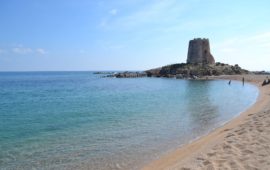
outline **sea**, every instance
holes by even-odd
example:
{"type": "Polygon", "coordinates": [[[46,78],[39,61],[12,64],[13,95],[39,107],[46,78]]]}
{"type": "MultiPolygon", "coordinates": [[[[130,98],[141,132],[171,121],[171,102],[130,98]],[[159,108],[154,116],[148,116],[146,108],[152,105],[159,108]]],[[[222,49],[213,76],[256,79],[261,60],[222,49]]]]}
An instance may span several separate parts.
{"type": "Polygon", "coordinates": [[[126,169],[139,169],[150,162],[214,130],[237,116],[255,103],[259,92],[255,85],[234,81],[229,85],[227,80],[185,80],[169,78],[104,78],[103,75],[85,71],[86,72],[0,72],[0,169],[91,169],[95,170],[126,169]]]}

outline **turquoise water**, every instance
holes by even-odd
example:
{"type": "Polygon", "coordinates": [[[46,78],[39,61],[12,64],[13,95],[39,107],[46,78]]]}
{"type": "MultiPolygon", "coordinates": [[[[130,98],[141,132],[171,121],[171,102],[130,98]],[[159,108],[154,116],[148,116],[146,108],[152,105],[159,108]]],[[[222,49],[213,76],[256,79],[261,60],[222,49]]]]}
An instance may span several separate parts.
{"type": "Polygon", "coordinates": [[[241,82],[233,81],[230,86],[224,80],[199,81],[158,78],[144,78],[128,79],[100,78],[100,75],[95,75],[91,72],[25,72],[15,73],[0,73],[0,169],[136,169],[185,143],[205,134],[228,121],[253,104],[258,96],[258,89],[249,83],[242,86],[241,82]]]}

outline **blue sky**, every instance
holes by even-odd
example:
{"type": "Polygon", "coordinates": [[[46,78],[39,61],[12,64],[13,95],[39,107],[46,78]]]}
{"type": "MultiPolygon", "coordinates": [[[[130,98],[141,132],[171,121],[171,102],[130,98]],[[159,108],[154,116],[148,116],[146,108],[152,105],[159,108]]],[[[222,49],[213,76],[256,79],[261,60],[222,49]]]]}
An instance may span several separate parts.
{"type": "Polygon", "coordinates": [[[244,68],[252,70],[270,70],[270,1],[266,0],[237,0],[225,0],[221,1],[211,0],[191,0],[187,1],[175,0],[118,0],[112,1],[96,0],[0,0],[0,71],[21,71],[74,70],[143,70],[174,63],[186,62],[188,41],[196,37],[209,38],[213,55],[217,61],[233,64],[238,64],[244,68]]]}

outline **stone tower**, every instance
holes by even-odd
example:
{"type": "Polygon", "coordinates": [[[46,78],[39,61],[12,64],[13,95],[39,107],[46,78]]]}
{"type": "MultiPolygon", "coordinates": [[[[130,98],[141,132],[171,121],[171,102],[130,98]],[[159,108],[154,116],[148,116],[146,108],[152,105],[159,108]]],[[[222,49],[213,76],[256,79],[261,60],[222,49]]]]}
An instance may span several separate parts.
{"type": "Polygon", "coordinates": [[[210,47],[209,40],[204,38],[203,39],[199,38],[195,38],[197,39],[190,40],[189,43],[188,54],[187,59],[187,63],[194,64],[214,64],[215,62],[215,60],[210,51],[210,47]]]}

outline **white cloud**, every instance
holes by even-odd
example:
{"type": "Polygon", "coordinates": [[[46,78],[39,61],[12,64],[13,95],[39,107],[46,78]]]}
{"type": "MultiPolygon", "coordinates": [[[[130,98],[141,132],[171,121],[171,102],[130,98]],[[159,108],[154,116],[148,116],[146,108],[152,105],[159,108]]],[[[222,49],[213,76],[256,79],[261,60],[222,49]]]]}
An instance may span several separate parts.
{"type": "Polygon", "coordinates": [[[106,27],[108,22],[107,23],[107,19],[103,19],[100,24],[99,26],[105,28],[106,27]]]}
{"type": "Polygon", "coordinates": [[[119,50],[125,48],[125,46],[123,45],[117,44],[119,45],[112,45],[108,46],[108,49],[115,50],[119,50]]]}
{"type": "MultiPolygon", "coordinates": [[[[116,18],[112,18],[108,17],[106,22],[105,23],[103,18],[100,25],[103,26],[104,24],[107,28],[120,29],[134,28],[134,26],[140,26],[146,24],[162,24],[167,27],[167,23],[174,22],[179,22],[179,18],[178,18],[182,13],[184,7],[185,9],[184,5],[179,5],[179,2],[176,0],[162,0],[164,1],[145,2],[136,9],[131,11],[130,13],[124,13],[116,18]]],[[[113,9],[108,12],[112,15],[114,15],[118,14],[118,9],[113,9]]],[[[135,6],[137,5],[132,4],[135,6]]]]}
{"type": "Polygon", "coordinates": [[[0,54],[4,54],[6,51],[4,49],[0,49],[0,54]]]}
{"type": "Polygon", "coordinates": [[[82,49],[80,50],[79,51],[80,54],[85,54],[86,52],[86,51],[82,49]]]}
{"type": "Polygon", "coordinates": [[[108,12],[112,15],[116,15],[118,12],[118,10],[117,9],[113,9],[108,12]]]}
{"type": "Polygon", "coordinates": [[[17,54],[28,54],[33,53],[33,50],[31,48],[27,48],[23,47],[19,46],[21,47],[16,47],[12,49],[13,52],[17,54]]]}
{"type": "Polygon", "coordinates": [[[121,23],[127,26],[131,25],[131,26],[140,24],[144,23],[153,22],[157,22],[155,21],[161,22],[165,20],[166,20],[170,19],[164,15],[168,15],[168,13],[172,13],[178,7],[175,5],[176,1],[174,0],[167,0],[165,1],[159,1],[153,4],[147,6],[127,16],[125,16],[119,19],[119,23],[121,23]]]}
{"type": "Polygon", "coordinates": [[[37,53],[43,55],[47,53],[43,48],[37,48],[36,51],[37,53]]]}
{"type": "MultiPolygon", "coordinates": [[[[35,54],[43,55],[47,53],[48,52],[44,49],[42,48],[38,48],[34,49],[36,48],[25,47],[22,45],[16,45],[16,47],[14,47],[8,51],[14,52],[12,53],[19,55],[35,54]]],[[[1,54],[1,50],[0,52],[1,54]]]]}
{"type": "Polygon", "coordinates": [[[218,43],[214,44],[212,50],[213,55],[216,56],[216,61],[226,62],[230,64],[238,64],[243,67],[249,69],[253,70],[257,70],[264,69],[269,70],[270,56],[270,45],[269,41],[270,37],[270,32],[263,32],[265,33],[261,33],[253,35],[237,37],[230,38],[218,43]]]}

